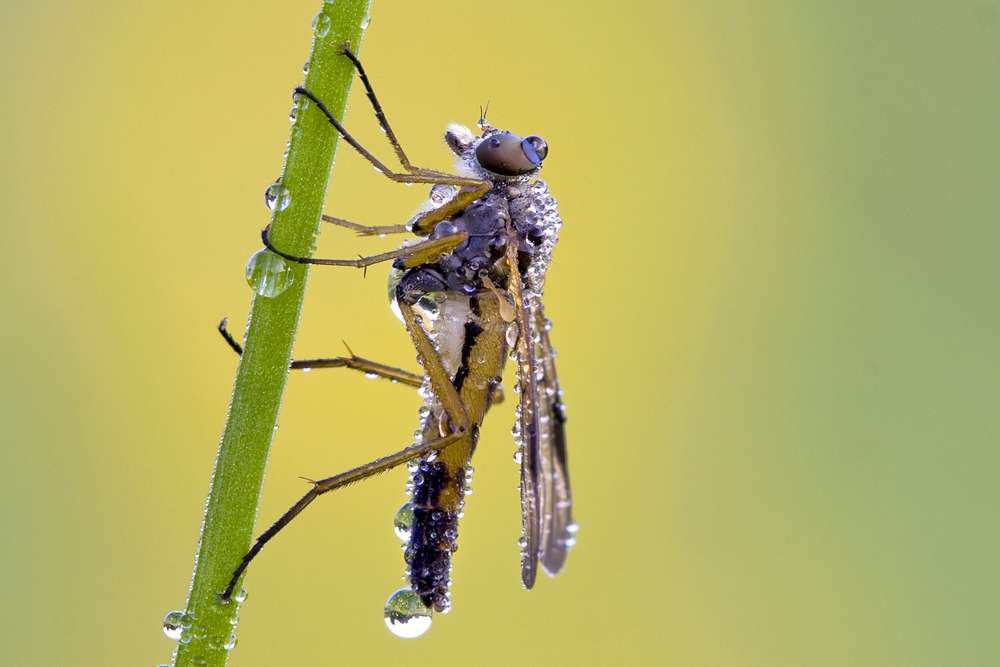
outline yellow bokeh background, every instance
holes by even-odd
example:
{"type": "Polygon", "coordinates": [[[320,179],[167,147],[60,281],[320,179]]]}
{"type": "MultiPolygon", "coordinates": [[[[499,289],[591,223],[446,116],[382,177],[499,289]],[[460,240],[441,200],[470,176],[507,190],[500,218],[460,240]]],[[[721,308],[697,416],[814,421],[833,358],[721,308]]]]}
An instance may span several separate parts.
{"type": "MultiPolygon", "coordinates": [[[[251,567],[231,665],[371,664],[554,665],[985,665],[1000,662],[997,506],[1000,295],[1000,7],[994,0],[838,3],[763,1],[409,3],[375,0],[361,55],[397,134],[417,165],[450,167],[440,134],[449,120],[473,124],[487,99],[495,125],[547,138],[551,150],[544,171],[565,220],[545,293],[565,396],[579,541],[563,574],[525,594],[519,583],[519,512],[510,402],[495,409],[484,426],[453,575],[453,608],[421,639],[405,642],[386,632],[380,610],[405,570],[391,518],[403,499],[404,472],[391,473],[318,502],[251,567]]],[[[0,295],[0,517],[1,663],[15,665],[153,665],[168,662],[173,645],[159,629],[163,615],[184,605],[217,443],[224,423],[236,360],[213,329],[223,315],[241,332],[251,296],[242,274],[268,216],[262,191],[280,173],[293,87],[300,84],[318,2],[51,3],[8,0],[0,12],[2,230],[7,279],[0,295]]],[[[291,375],[271,458],[258,523],[269,524],[307,488],[298,476],[326,476],[407,445],[417,420],[418,396],[405,388],[334,370],[291,375]]],[[[296,356],[337,356],[344,340],[361,356],[416,369],[407,335],[388,309],[384,269],[312,271],[296,356]]],[[[403,222],[427,192],[385,182],[342,145],[326,212],[370,224],[403,222]]],[[[325,229],[318,255],[347,257],[390,249],[393,243],[325,229]]],[[[345,123],[387,160],[391,155],[357,85],[345,123]]]]}

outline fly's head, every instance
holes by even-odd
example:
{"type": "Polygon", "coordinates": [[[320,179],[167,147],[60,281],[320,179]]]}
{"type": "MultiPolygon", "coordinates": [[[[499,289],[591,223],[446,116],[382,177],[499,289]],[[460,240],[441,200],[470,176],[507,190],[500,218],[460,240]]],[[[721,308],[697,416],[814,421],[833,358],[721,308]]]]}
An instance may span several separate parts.
{"type": "Polygon", "coordinates": [[[481,136],[477,137],[466,127],[452,123],[445,134],[445,141],[457,157],[457,168],[460,173],[492,181],[523,181],[536,176],[547,154],[547,145],[541,137],[531,136],[524,138],[510,132],[492,129],[486,129],[481,136]]]}

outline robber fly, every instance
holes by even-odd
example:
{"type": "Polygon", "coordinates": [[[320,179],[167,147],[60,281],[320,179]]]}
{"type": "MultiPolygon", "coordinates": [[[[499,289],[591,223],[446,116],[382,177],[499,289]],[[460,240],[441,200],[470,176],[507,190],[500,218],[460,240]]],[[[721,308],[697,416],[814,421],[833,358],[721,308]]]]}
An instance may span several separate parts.
{"type": "Polygon", "coordinates": [[[422,377],[355,357],[293,362],[292,367],[346,366],[419,385],[424,402],[416,442],[404,450],[342,474],[315,482],[312,489],[256,541],[235,571],[222,597],[228,600],[245,568],[266,543],[318,495],[408,462],[410,499],[397,516],[397,529],[408,541],[405,551],[409,588],[391,597],[386,613],[389,626],[448,610],[451,562],[480,426],[492,403],[499,399],[501,375],[508,354],[516,361],[519,401],[513,433],[518,446],[523,527],[521,563],[523,585],[528,590],[534,585],[538,564],[552,577],[563,568],[567,552],[575,541],[564,432],[565,417],[549,339],[550,322],[545,318],[540,296],[561,219],[545,182],[535,179],[547,154],[547,144],[538,136],[523,137],[493,128],[481,118],[479,137],[462,125],[450,124],[443,138],[455,155],[459,176],[412,166],[391,129],[358,58],[346,43],[340,51],[356,68],[380,124],[405,170],[394,173],[352,138],[318,98],[302,87],[294,92],[311,100],[353,148],[395,182],[432,184],[430,202],[405,225],[369,227],[324,215],[324,220],[366,234],[409,232],[424,239],[391,252],[356,260],[333,260],[297,257],[273,247],[266,227],[261,236],[267,249],[291,262],[360,267],[392,259],[390,286],[394,309],[407,328],[424,371],[422,377]],[[409,601],[393,601],[405,591],[409,601]]]}

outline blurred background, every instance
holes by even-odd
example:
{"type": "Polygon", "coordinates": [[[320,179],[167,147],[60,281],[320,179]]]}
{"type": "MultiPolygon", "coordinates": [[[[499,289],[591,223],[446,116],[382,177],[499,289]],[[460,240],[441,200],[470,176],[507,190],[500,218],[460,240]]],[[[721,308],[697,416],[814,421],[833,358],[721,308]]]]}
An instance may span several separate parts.
{"type": "MultiPolygon", "coordinates": [[[[401,470],[327,497],[301,516],[251,567],[231,665],[376,664],[753,665],[983,665],[1000,663],[998,556],[1000,328],[1000,3],[990,0],[821,2],[684,0],[661,2],[375,2],[361,55],[397,134],[416,165],[450,168],[441,134],[449,120],[474,124],[487,100],[496,126],[545,137],[551,147],[544,171],[565,220],[545,298],[565,397],[579,542],[564,573],[526,593],[519,584],[519,511],[510,401],[493,410],[484,427],[454,570],[453,609],[417,641],[392,637],[381,620],[384,600],[401,585],[404,563],[391,527],[407,474],[401,470]]],[[[242,274],[269,216],[262,193],[280,172],[293,87],[301,82],[318,1],[196,3],[7,1],[0,11],[0,176],[11,194],[0,214],[7,289],[0,291],[0,636],[7,665],[146,665],[168,662],[174,645],[159,628],[164,614],[184,607],[206,494],[237,362],[213,328],[224,315],[241,334],[252,294],[242,274]]],[[[327,476],[409,444],[420,402],[414,391],[343,370],[291,375],[258,518],[267,526],[308,488],[298,476],[327,476]]],[[[359,355],[415,370],[414,352],[386,297],[386,268],[313,270],[296,348],[298,358],[341,355],[345,340],[359,355]]],[[[426,195],[425,188],[393,186],[342,145],[326,212],[370,225],[403,222],[426,195]]],[[[346,257],[391,249],[396,239],[361,239],[331,227],[323,232],[318,256],[346,257]]],[[[357,84],[345,125],[387,160],[392,156],[357,84]]]]}

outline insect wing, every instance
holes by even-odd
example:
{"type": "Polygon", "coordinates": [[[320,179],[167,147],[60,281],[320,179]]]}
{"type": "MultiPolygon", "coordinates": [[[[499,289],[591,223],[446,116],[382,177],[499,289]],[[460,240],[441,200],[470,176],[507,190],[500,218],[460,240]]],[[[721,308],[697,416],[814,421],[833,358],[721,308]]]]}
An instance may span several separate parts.
{"type": "Polygon", "coordinates": [[[574,542],[575,525],[572,518],[572,505],[567,463],[563,406],[554,363],[554,353],[548,335],[550,324],[546,319],[541,301],[535,296],[531,307],[534,343],[536,392],[540,427],[538,441],[540,469],[539,496],[541,501],[540,556],[542,567],[549,576],[554,576],[562,570],[568,550],[574,542]]]}
{"type": "MultiPolygon", "coordinates": [[[[522,547],[522,583],[527,590],[533,587],[540,558],[544,569],[551,577],[561,570],[571,541],[571,506],[569,482],[567,473],[563,415],[551,348],[547,334],[542,306],[537,296],[522,289],[520,277],[513,271],[509,288],[515,302],[515,319],[519,334],[515,349],[520,401],[517,411],[516,433],[521,457],[521,495],[523,530],[522,547]]],[[[512,255],[515,244],[508,244],[508,255],[512,255]]]]}

